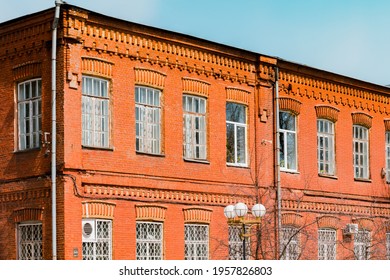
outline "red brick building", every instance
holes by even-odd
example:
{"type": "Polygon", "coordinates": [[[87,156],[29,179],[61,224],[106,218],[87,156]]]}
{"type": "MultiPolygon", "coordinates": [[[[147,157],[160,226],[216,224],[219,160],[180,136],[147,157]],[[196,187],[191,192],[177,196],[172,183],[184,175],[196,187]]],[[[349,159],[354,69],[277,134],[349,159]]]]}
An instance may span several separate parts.
{"type": "MultiPolygon", "coordinates": [[[[219,259],[240,258],[241,242],[236,228],[228,225],[223,213],[224,206],[241,202],[251,205],[259,201],[268,208],[260,229],[251,238],[250,252],[251,258],[297,258],[306,259],[329,258],[387,258],[389,254],[389,236],[390,202],[387,181],[390,141],[387,132],[390,128],[388,101],[390,89],[255,53],[168,31],[119,20],[70,5],[64,4],[61,9],[58,31],[56,66],[56,189],[56,239],[58,259],[219,259]]],[[[52,26],[55,9],[50,9],[0,24],[0,59],[3,67],[0,79],[1,108],[0,155],[0,259],[52,259],[51,171],[52,91],[51,78],[52,26]]]]}

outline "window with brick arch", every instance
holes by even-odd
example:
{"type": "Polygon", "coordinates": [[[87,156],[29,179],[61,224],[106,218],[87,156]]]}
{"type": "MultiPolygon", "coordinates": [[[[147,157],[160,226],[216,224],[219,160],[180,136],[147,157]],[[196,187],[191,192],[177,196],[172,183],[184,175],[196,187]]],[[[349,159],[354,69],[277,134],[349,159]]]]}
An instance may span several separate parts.
{"type": "Polygon", "coordinates": [[[206,121],[206,99],[201,97],[194,96],[188,95],[183,95],[183,138],[183,150],[185,159],[202,160],[207,160],[207,144],[206,121]]]}
{"type": "Polygon", "coordinates": [[[106,80],[94,77],[83,76],[82,81],[82,145],[84,146],[102,148],[108,148],[110,144],[110,105],[108,87],[108,81],[106,80]]]}
{"type": "Polygon", "coordinates": [[[18,260],[42,260],[42,222],[25,222],[18,224],[17,228],[18,248],[18,260]]]}
{"type": "Polygon", "coordinates": [[[353,125],[353,153],[354,179],[369,179],[369,130],[365,127],[358,125],[353,125]]]}
{"type": "Polygon", "coordinates": [[[18,111],[18,149],[22,150],[38,148],[40,147],[41,137],[41,118],[42,114],[41,97],[41,93],[42,89],[41,84],[41,79],[32,79],[18,84],[17,89],[18,111]]]}
{"type": "Polygon", "coordinates": [[[136,86],[135,90],[136,118],[136,151],[139,152],[153,154],[161,154],[161,91],[157,89],[141,86],[136,86]]]}
{"type": "Polygon", "coordinates": [[[319,229],[318,232],[318,259],[321,260],[335,260],[336,258],[336,246],[337,236],[336,231],[337,230],[324,228],[325,229],[319,229]]]}
{"type": "Polygon", "coordinates": [[[318,173],[325,175],[331,175],[331,176],[335,174],[335,144],[334,137],[335,139],[334,128],[334,123],[328,120],[322,119],[317,119],[317,145],[318,167],[318,173]]]}
{"type": "Polygon", "coordinates": [[[226,106],[226,135],[227,163],[231,165],[236,165],[247,166],[247,135],[246,112],[246,106],[240,104],[228,102],[226,106]]]}

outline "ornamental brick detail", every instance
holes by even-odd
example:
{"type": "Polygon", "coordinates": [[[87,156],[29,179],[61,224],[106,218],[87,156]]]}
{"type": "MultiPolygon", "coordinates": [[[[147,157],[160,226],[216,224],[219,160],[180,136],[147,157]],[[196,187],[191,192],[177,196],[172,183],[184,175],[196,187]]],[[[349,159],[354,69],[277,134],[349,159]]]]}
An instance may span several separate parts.
{"type": "Polygon", "coordinates": [[[135,83],[139,85],[143,85],[150,86],[160,89],[164,89],[166,75],[163,73],[154,70],[141,68],[135,68],[135,83]]]}
{"type": "Polygon", "coordinates": [[[184,218],[184,222],[187,223],[208,223],[208,225],[211,221],[211,217],[212,211],[213,210],[205,208],[201,207],[191,207],[183,209],[184,218]]]}
{"type": "Polygon", "coordinates": [[[186,93],[198,95],[203,96],[207,98],[209,95],[209,88],[210,84],[204,81],[201,81],[201,80],[184,77],[183,79],[182,77],[183,88],[183,92],[186,93]]]}
{"type": "Polygon", "coordinates": [[[247,105],[249,104],[249,96],[250,92],[239,88],[230,87],[226,87],[226,97],[227,101],[231,101],[244,104],[247,105]]]}
{"type": "Polygon", "coordinates": [[[142,205],[137,205],[135,206],[136,210],[136,220],[140,220],[157,221],[163,222],[165,220],[167,207],[162,205],[150,204],[140,204],[142,205]]]}
{"type": "Polygon", "coordinates": [[[390,131],[390,119],[385,119],[384,121],[385,129],[386,131],[390,131]]]}
{"type": "Polygon", "coordinates": [[[300,114],[301,102],[295,99],[287,97],[280,97],[279,100],[279,106],[280,110],[290,111],[296,115],[300,114]]]}
{"type": "Polygon", "coordinates": [[[358,228],[360,229],[364,229],[370,231],[372,231],[374,228],[374,223],[372,219],[368,218],[355,218],[351,220],[353,221],[351,222],[358,224],[358,228]]]}
{"type": "Polygon", "coordinates": [[[352,118],[354,126],[355,125],[360,125],[365,127],[369,129],[372,125],[372,118],[370,115],[363,113],[360,112],[356,113],[352,113],[352,118]]]}
{"type": "Polygon", "coordinates": [[[282,225],[285,226],[290,226],[299,227],[303,226],[303,216],[299,214],[295,213],[283,213],[282,216],[282,225]]]}
{"type": "Polygon", "coordinates": [[[82,72],[86,74],[91,74],[106,77],[112,77],[113,73],[112,74],[113,63],[102,59],[90,57],[82,57],[82,72]]]}
{"type": "Polygon", "coordinates": [[[325,119],[335,122],[338,120],[339,109],[330,106],[324,105],[319,105],[315,107],[317,119],[325,119]]]}
{"type": "Polygon", "coordinates": [[[13,67],[13,77],[15,81],[17,80],[21,80],[30,78],[34,78],[41,77],[42,75],[42,65],[40,61],[30,61],[13,67]]]}
{"type": "Polygon", "coordinates": [[[19,223],[25,221],[42,221],[43,219],[43,215],[44,209],[42,208],[22,208],[24,209],[19,209],[14,211],[13,214],[14,221],[15,223],[19,223]]]}
{"type": "Polygon", "coordinates": [[[82,204],[82,218],[96,218],[113,219],[114,217],[114,211],[116,204],[103,201],[83,201],[82,204]]]}
{"type": "Polygon", "coordinates": [[[339,224],[340,220],[338,217],[332,216],[323,216],[318,218],[317,223],[319,228],[328,228],[337,229],[339,228],[339,224]]]}

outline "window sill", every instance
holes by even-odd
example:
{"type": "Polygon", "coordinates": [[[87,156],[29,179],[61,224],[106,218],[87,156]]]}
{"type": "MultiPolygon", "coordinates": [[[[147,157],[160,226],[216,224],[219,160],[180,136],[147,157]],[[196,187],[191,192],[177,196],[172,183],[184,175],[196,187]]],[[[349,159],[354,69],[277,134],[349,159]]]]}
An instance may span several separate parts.
{"type": "Polygon", "coordinates": [[[370,179],[358,178],[354,178],[355,183],[356,182],[370,183],[373,181],[370,179]]]}
{"type": "Polygon", "coordinates": [[[136,151],[136,154],[142,156],[146,156],[159,157],[164,158],[165,156],[165,154],[156,154],[144,152],[136,151]]]}
{"type": "Polygon", "coordinates": [[[89,150],[97,150],[110,151],[114,151],[114,148],[112,147],[102,147],[86,146],[82,145],[82,149],[89,150]]]}
{"type": "Polygon", "coordinates": [[[17,150],[12,153],[16,154],[22,154],[32,152],[37,152],[41,150],[41,147],[37,147],[39,148],[34,148],[21,150],[17,150]]]}
{"type": "Polygon", "coordinates": [[[243,165],[230,163],[226,163],[227,166],[229,167],[242,168],[247,169],[250,167],[247,165],[243,165]]]}
{"type": "Polygon", "coordinates": [[[208,164],[209,166],[210,162],[206,160],[196,159],[183,158],[184,161],[186,162],[190,162],[204,164],[208,164]]]}
{"type": "Polygon", "coordinates": [[[282,172],[292,174],[299,174],[301,173],[295,170],[281,169],[279,170],[282,172]]]}
{"type": "Polygon", "coordinates": [[[318,176],[321,177],[331,179],[338,180],[338,177],[334,175],[333,175],[318,173],[318,176]]]}

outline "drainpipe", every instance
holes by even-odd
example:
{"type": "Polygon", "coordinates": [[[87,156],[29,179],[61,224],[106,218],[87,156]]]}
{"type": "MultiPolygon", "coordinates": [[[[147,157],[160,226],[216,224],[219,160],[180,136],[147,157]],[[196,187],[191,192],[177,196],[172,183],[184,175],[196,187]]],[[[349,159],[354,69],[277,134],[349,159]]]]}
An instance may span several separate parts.
{"type": "Polygon", "coordinates": [[[277,253],[276,259],[279,259],[281,252],[281,237],[280,233],[281,229],[281,203],[282,193],[280,181],[280,143],[279,120],[279,69],[277,66],[275,69],[275,87],[274,85],[275,93],[274,109],[275,131],[275,172],[275,183],[276,187],[277,207],[276,212],[277,210],[277,220],[276,241],[276,255],[277,253]]]}
{"type": "Polygon", "coordinates": [[[57,37],[57,31],[58,23],[60,15],[60,7],[63,2],[60,0],[55,0],[55,15],[52,28],[52,64],[51,68],[52,72],[51,78],[52,98],[52,137],[51,141],[52,145],[51,152],[51,177],[52,187],[51,191],[52,195],[52,259],[55,260],[57,259],[57,229],[56,192],[57,191],[56,182],[57,173],[56,166],[56,69],[57,37]]]}

